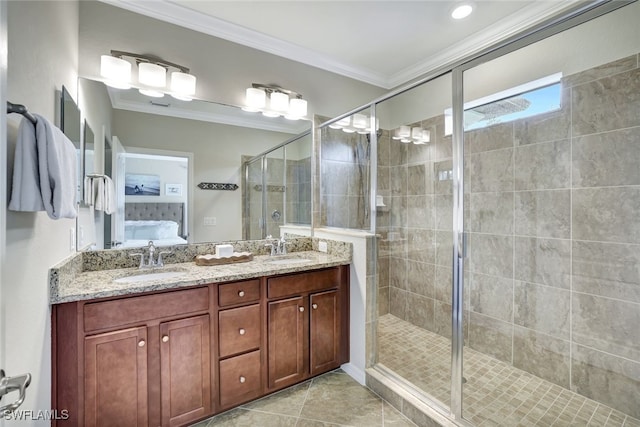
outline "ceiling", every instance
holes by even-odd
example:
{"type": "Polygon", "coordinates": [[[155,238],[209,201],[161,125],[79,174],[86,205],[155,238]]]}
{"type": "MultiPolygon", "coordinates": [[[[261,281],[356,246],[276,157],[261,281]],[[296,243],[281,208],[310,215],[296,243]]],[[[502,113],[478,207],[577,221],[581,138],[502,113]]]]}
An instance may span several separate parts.
{"type": "Polygon", "coordinates": [[[246,1],[165,0],[151,1],[121,0],[104,0],[110,4],[165,21],[310,65],[388,89],[398,86],[438,67],[477,51],[575,5],[579,0],[475,0],[475,9],[472,15],[458,22],[450,18],[450,12],[458,0],[386,1],[371,0],[349,1],[332,0],[318,1],[305,0],[273,1],[266,0],[246,1]]]}

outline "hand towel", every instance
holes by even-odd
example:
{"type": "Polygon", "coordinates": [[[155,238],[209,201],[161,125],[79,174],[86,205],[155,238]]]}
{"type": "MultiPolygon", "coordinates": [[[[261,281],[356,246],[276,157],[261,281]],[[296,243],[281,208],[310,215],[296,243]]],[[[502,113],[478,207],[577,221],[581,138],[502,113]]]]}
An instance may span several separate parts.
{"type": "Polygon", "coordinates": [[[83,201],[88,205],[93,205],[94,201],[94,179],[88,176],[84,178],[84,184],[83,201]]]}
{"type": "Polygon", "coordinates": [[[94,210],[105,210],[105,181],[103,177],[98,177],[93,180],[96,184],[94,198],[94,210]]]}
{"type": "Polygon", "coordinates": [[[14,211],[27,211],[32,212],[45,210],[41,194],[38,161],[38,153],[36,143],[36,132],[34,124],[24,118],[20,122],[18,133],[14,161],[13,178],[10,202],[8,208],[14,211]]]}
{"type": "Polygon", "coordinates": [[[44,207],[49,217],[53,219],[68,218],[76,218],[77,214],[76,206],[77,178],[77,151],[72,142],[64,135],[62,131],[51,123],[43,116],[34,113],[37,119],[36,126],[36,140],[40,177],[40,186],[44,207]]]}

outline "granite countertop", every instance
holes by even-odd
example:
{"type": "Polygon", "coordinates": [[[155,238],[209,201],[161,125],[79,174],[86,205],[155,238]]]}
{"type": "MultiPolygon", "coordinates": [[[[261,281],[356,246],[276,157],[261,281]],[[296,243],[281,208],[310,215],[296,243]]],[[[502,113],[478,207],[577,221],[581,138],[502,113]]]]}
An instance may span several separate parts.
{"type": "Polygon", "coordinates": [[[216,283],[249,279],[257,277],[304,271],[349,264],[351,260],[351,253],[324,253],[312,250],[292,253],[288,255],[277,256],[259,255],[249,262],[211,266],[198,266],[193,262],[168,264],[161,268],[151,269],[121,268],[93,271],[84,271],[62,280],[53,280],[51,286],[50,303],[55,304],[67,302],[125,295],[169,289],[174,289],[216,283]],[[139,282],[120,283],[115,281],[124,277],[163,272],[175,272],[181,274],[177,276],[161,278],[139,282]],[[285,262],[294,259],[307,259],[307,262],[285,262]]]}

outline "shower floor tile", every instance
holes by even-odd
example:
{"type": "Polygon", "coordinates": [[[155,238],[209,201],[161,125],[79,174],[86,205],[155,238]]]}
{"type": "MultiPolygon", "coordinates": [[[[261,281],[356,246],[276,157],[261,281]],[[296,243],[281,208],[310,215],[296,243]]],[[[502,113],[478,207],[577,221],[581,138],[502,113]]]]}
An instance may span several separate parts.
{"type": "MultiPolygon", "coordinates": [[[[464,353],[464,376],[466,380],[463,397],[465,418],[478,427],[499,426],[510,427],[551,426],[635,427],[640,425],[640,421],[616,410],[589,399],[467,347],[464,353]]],[[[378,362],[426,392],[448,407],[450,402],[451,345],[448,339],[388,314],[378,318],[378,362]]]]}

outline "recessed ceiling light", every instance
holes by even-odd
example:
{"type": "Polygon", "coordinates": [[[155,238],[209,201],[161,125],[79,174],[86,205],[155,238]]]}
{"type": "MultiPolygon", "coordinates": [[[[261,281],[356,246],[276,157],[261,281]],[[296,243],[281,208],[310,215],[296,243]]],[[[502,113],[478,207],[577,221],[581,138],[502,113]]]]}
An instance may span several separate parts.
{"type": "Polygon", "coordinates": [[[463,19],[470,15],[473,11],[473,5],[470,3],[463,3],[458,5],[452,10],[451,15],[452,18],[458,20],[463,19]]]}

